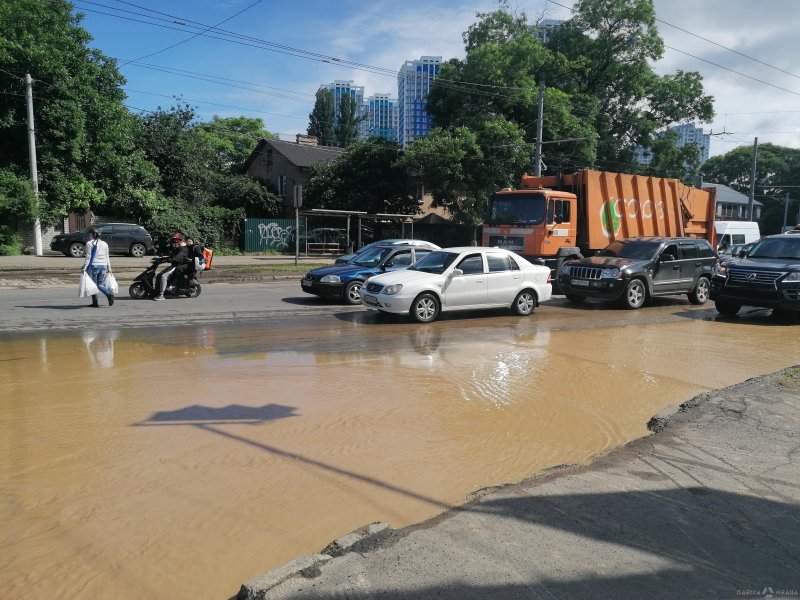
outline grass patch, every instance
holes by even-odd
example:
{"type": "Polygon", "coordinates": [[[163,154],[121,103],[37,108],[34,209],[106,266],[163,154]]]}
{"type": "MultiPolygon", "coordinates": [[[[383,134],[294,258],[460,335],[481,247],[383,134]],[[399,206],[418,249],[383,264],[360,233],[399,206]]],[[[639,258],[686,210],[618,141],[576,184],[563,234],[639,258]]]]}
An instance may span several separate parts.
{"type": "Polygon", "coordinates": [[[247,274],[271,272],[294,273],[303,273],[316,268],[330,265],[322,264],[305,264],[294,265],[292,262],[287,264],[244,265],[226,267],[226,271],[239,274],[247,274]]]}

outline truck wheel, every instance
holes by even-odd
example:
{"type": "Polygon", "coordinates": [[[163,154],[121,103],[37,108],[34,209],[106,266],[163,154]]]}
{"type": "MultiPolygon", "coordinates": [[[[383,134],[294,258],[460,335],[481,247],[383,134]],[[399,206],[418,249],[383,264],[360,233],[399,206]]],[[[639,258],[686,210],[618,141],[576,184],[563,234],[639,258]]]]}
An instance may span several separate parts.
{"type": "Polygon", "coordinates": [[[520,316],[526,316],[533,313],[536,305],[536,295],[530,290],[522,290],[517,296],[513,302],[512,309],[514,313],[520,316]]]}
{"type": "Polygon", "coordinates": [[[637,309],[644,305],[646,297],[646,289],[643,281],[639,279],[632,279],[627,285],[624,293],[621,299],[624,307],[630,309],[637,309]]]}
{"type": "Polygon", "coordinates": [[[710,288],[710,280],[706,277],[700,277],[695,287],[688,295],[689,300],[692,304],[699,305],[705,304],[709,298],[710,288]]]}
{"type": "Polygon", "coordinates": [[[363,284],[361,281],[352,281],[345,286],[343,295],[345,303],[352,305],[357,305],[361,304],[361,300],[359,292],[363,284]]]}
{"type": "Polygon", "coordinates": [[[715,303],[716,310],[723,316],[735,316],[741,308],[741,305],[724,301],[717,300],[715,303]]]}
{"type": "Polygon", "coordinates": [[[570,302],[578,304],[584,302],[586,298],[583,296],[576,295],[572,294],[565,294],[566,299],[570,302]]]}

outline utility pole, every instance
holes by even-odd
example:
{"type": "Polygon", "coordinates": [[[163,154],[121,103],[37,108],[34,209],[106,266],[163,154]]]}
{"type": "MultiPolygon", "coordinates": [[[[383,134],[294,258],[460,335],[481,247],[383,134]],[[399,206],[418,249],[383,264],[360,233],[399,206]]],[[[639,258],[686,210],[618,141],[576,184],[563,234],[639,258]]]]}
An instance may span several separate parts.
{"type": "Polygon", "coordinates": [[[30,174],[33,191],[35,198],[34,243],[35,256],[43,256],[42,246],[41,223],[39,217],[39,200],[38,179],[35,137],[33,105],[32,90],[32,79],[29,73],[25,77],[28,131],[29,154],[30,166],[30,174]]]}
{"type": "Polygon", "coordinates": [[[536,141],[534,161],[534,175],[538,177],[541,176],[542,152],[543,113],[545,84],[543,79],[539,84],[538,111],[536,141]]]}
{"type": "Polygon", "coordinates": [[[783,227],[781,233],[787,230],[788,212],[790,199],[788,190],[785,194],[785,206],[783,223],[783,227]]]}
{"type": "Polygon", "coordinates": [[[757,154],[757,147],[758,139],[757,136],[754,140],[754,144],[752,153],[751,172],[750,192],[748,205],[749,221],[753,221],[755,186],[757,154]]]}

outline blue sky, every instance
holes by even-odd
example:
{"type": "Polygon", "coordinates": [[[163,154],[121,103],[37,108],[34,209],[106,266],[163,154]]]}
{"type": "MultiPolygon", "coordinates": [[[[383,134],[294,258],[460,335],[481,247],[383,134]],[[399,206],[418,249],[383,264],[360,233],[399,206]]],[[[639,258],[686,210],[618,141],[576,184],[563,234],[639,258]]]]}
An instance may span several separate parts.
{"type": "MultiPolygon", "coordinates": [[[[476,12],[496,9],[495,0],[412,0],[398,1],[310,0],[306,1],[248,0],[72,0],[78,11],[86,14],[82,25],[95,38],[91,45],[120,61],[130,108],[150,110],[172,106],[177,95],[196,108],[201,119],[208,120],[214,115],[260,117],[268,130],[288,139],[305,130],[318,85],[343,78],[364,86],[366,95],[387,91],[396,97],[396,78],[385,72],[396,72],[404,61],[426,55],[463,58],[462,34],[475,19],[476,12]],[[192,27],[216,26],[238,36],[239,44],[213,38],[213,30],[198,36],[192,27]],[[361,68],[337,64],[336,58],[362,64],[361,68]]],[[[721,154],[740,145],[752,145],[753,139],[800,148],[800,35],[800,10],[796,0],[771,0],[766,4],[745,0],[655,0],[658,27],[668,47],[655,69],[664,74],[678,69],[701,72],[707,93],[715,95],[716,120],[702,127],[717,134],[712,139],[711,155],[721,154]]],[[[532,17],[568,18],[570,1],[518,0],[510,5],[532,17]]]]}

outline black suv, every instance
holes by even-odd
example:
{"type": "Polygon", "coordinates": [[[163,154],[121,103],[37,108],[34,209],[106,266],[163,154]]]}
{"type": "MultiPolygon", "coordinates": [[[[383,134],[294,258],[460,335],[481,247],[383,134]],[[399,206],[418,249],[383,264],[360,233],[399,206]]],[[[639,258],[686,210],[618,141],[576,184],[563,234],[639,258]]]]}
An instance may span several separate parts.
{"type": "MultiPolygon", "coordinates": [[[[153,241],[149,232],[139,225],[126,223],[106,223],[95,227],[101,232],[101,239],[108,243],[110,254],[128,254],[135,257],[141,257],[153,251],[153,241]]],[[[60,234],[53,237],[50,243],[51,250],[73,257],[83,257],[85,244],[91,237],[87,230],[79,232],[66,234],[60,234]]]]}
{"type": "Polygon", "coordinates": [[[618,300],[627,308],[636,309],[641,307],[647,299],[657,296],[687,294],[692,304],[704,304],[708,299],[712,272],[718,261],[718,256],[708,241],[701,238],[675,237],[635,237],[615,241],[594,256],[566,263],[560,271],[559,284],[568,301],[583,302],[587,297],[605,300],[618,300]]]}
{"type": "Polygon", "coordinates": [[[711,297],[715,302],[718,312],[727,316],[734,316],[743,305],[776,309],[780,311],[793,311],[800,314],[800,235],[783,234],[763,237],[746,254],[742,253],[718,264],[712,279],[711,297]]]}

